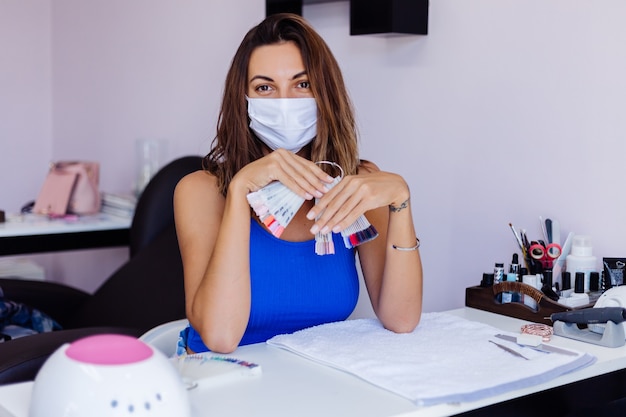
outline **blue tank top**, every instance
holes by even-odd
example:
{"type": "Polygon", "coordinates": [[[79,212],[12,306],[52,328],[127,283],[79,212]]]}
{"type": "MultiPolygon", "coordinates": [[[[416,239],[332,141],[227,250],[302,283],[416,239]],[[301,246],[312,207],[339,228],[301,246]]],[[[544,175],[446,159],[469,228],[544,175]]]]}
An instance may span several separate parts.
{"type": "MultiPolygon", "coordinates": [[[[335,321],[345,320],[355,308],[358,297],[359,285],[355,261],[355,249],[346,249],[340,234],[333,234],[335,255],[315,255],[315,239],[303,242],[292,242],[277,239],[251,218],[250,249],[251,309],[248,325],[239,345],[263,342],[278,334],[289,333],[312,326],[335,321]]],[[[187,336],[187,346],[194,352],[208,351],[196,330],[190,327],[187,336]]]]}

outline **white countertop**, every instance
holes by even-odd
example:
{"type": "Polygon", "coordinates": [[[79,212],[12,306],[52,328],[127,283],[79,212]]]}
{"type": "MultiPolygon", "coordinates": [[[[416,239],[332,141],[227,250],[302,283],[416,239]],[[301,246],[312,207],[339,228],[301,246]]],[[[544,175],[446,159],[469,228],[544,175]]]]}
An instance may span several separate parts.
{"type": "Polygon", "coordinates": [[[69,233],[104,230],[126,229],[130,227],[132,220],[130,217],[126,218],[103,213],[99,213],[94,215],[74,216],[68,216],[67,218],[51,219],[44,215],[29,214],[19,215],[7,215],[7,219],[4,223],[0,223],[0,237],[10,237],[69,233]]]}
{"type": "MultiPolygon", "coordinates": [[[[447,416],[487,406],[613,371],[626,367],[626,347],[608,348],[554,336],[548,344],[587,352],[598,359],[593,365],[534,386],[509,392],[478,401],[455,404],[444,404],[420,408],[404,398],[376,387],[347,373],[314,362],[289,352],[262,343],[238,348],[231,356],[262,365],[262,377],[227,384],[223,386],[192,390],[190,394],[194,417],[227,415],[237,416],[305,417],[309,416],[410,417],[434,417],[447,416]]],[[[0,403],[12,417],[27,417],[32,382],[0,387],[0,403]]],[[[470,308],[462,308],[448,312],[470,320],[483,322],[506,331],[517,332],[525,321],[470,308]]]]}

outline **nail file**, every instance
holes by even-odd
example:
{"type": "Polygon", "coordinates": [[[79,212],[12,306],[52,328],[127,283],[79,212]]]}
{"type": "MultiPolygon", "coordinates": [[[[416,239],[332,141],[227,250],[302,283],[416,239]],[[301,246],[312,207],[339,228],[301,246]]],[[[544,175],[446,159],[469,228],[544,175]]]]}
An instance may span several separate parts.
{"type": "Polygon", "coordinates": [[[571,250],[573,235],[574,237],[574,232],[570,232],[567,237],[563,245],[562,246],[562,250],[561,254],[554,263],[553,268],[553,273],[558,268],[559,273],[561,269],[565,264],[566,258],[569,254],[571,250]]]}
{"type": "MultiPolygon", "coordinates": [[[[542,343],[542,344],[535,346],[525,346],[526,348],[546,353],[553,353],[562,354],[570,356],[577,356],[578,353],[564,349],[553,346],[547,345],[542,343]]],[[[508,335],[498,334],[494,336],[497,338],[517,344],[517,337],[508,335]]]]}
{"type": "Polygon", "coordinates": [[[541,229],[542,231],[543,237],[546,242],[549,242],[549,240],[546,228],[546,223],[541,215],[540,217],[539,215],[539,220],[541,229]]]}
{"type": "Polygon", "coordinates": [[[546,354],[533,349],[518,345],[518,344],[513,342],[491,338],[489,341],[504,350],[516,356],[523,358],[527,360],[532,360],[539,357],[543,356],[546,354]]]}
{"type": "Polygon", "coordinates": [[[560,223],[556,220],[552,220],[552,242],[561,245],[561,236],[560,223]]]}
{"type": "Polygon", "coordinates": [[[521,333],[523,334],[518,335],[516,339],[517,344],[527,346],[537,347],[541,344],[543,340],[542,336],[525,333],[521,333]]]}
{"type": "Polygon", "coordinates": [[[516,356],[520,357],[524,359],[529,360],[529,358],[528,358],[519,352],[518,349],[513,348],[504,344],[503,342],[499,341],[495,341],[491,339],[489,341],[502,349],[516,356]]]}

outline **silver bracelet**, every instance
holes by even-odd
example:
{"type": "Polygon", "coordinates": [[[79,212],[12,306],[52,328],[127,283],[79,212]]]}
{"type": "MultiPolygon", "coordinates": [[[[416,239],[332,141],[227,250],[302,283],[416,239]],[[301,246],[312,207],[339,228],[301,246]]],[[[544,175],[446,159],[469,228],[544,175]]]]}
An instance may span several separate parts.
{"type": "Polygon", "coordinates": [[[416,236],[416,245],[412,247],[401,247],[394,245],[392,245],[393,249],[401,251],[413,251],[417,250],[420,246],[420,241],[416,236]]]}

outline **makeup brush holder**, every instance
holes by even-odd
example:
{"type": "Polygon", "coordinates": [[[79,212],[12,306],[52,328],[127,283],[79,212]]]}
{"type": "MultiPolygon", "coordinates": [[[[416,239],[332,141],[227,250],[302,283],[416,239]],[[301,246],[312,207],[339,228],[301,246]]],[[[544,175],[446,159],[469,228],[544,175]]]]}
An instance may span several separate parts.
{"type": "Polygon", "coordinates": [[[551,314],[585,308],[593,307],[593,303],[576,307],[569,307],[554,301],[547,297],[539,290],[527,284],[520,282],[505,281],[500,283],[488,286],[476,286],[466,288],[465,306],[517,318],[533,322],[546,324],[551,326],[553,324],[550,318],[551,314]],[[532,308],[522,302],[513,302],[503,303],[500,301],[502,293],[518,293],[531,298],[536,302],[536,308],[532,308]]]}

